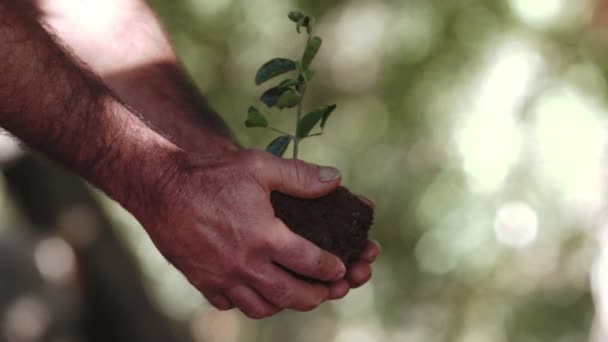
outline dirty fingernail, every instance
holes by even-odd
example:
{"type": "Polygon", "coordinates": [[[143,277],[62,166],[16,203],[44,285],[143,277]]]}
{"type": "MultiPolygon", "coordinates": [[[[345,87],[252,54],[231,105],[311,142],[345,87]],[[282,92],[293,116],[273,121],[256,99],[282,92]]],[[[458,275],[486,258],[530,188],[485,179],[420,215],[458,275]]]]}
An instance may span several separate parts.
{"type": "Polygon", "coordinates": [[[330,182],[338,179],[341,177],[341,173],[337,168],[329,167],[322,167],[320,168],[319,177],[321,182],[330,182]]]}

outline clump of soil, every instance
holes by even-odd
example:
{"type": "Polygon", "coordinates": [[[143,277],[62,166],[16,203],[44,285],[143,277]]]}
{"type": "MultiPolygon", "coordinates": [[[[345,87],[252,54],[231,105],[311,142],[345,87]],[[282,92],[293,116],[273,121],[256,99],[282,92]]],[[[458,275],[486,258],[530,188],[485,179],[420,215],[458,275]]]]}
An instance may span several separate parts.
{"type": "Polygon", "coordinates": [[[318,246],[338,256],[347,265],[357,260],[367,244],[369,230],[373,221],[373,209],[344,187],[339,187],[337,190],[326,196],[315,199],[300,199],[276,192],[271,193],[271,202],[275,211],[275,215],[285,223],[292,231],[314,243],[318,246]]]}

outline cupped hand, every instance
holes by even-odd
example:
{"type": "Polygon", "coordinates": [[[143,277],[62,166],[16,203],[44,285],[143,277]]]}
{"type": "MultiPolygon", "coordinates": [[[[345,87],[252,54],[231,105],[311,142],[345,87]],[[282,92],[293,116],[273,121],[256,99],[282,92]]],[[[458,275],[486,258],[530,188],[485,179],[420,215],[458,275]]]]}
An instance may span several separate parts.
{"type": "Polygon", "coordinates": [[[158,203],[147,210],[140,210],[137,215],[160,252],[183,273],[188,280],[218,309],[225,310],[235,306],[251,318],[265,318],[287,308],[303,311],[311,310],[330,297],[330,288],[326,283],[343,279],[346,273],[345,265],[335,256],[319,248],[307,240],[291,232],[274,214],[270,201],[270,192],[275,190],[302,198],[320,197],[334,190],[340,184],[340,174],[336,169],[321,167],[294,160],[284,160],[261,151],[246,150],[227,154],[217,159],[202,159],[189,155],[158,182],[158,203]],[[318,280],[318,284],[300,279],[292,274],[318,280]]]}
{"type": "Polygon", "coordinates": [[[347,266],[347,272],[344,278],[330,284],[330,293],[328,299],[334,300],[344,298],[351,289],[360,287],[369,281],[372,275],[372,265],[381,252],[381,248],[378,242],[374,241],[368,241],[368,243],[358,260],[347,266]]]}

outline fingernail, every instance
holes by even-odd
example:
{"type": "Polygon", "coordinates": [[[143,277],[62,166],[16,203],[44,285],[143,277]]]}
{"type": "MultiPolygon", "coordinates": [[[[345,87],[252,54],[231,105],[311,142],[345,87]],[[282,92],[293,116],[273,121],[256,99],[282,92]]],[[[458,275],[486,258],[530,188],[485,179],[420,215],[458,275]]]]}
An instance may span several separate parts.
{"type": "Polygon", "coordinates": [[[357,195],[357,196],[361,201],[369,206],[370,206],[373,210],[375,206],[373,202],[369,199],[368,198],[361,195],[357,195]]]}
{"type": "Polygon", "coordinates": [[[338,281],[342,279],[343,279],[346,274],[346,268],[343,266],[339,273],[331,280],[333,282],[338,281]]]}
{"type": "Polygon", "coordinates": [[[320,167],[319,178],[321,182],[329,182],[334,181],[340,178],[341,177],[341,173],[337,168],[331,167],[320,167]]]}

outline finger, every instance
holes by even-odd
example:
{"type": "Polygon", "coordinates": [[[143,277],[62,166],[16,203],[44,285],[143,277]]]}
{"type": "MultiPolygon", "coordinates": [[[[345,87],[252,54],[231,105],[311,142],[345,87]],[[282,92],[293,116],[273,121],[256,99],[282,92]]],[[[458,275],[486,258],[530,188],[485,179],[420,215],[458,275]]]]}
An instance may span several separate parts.
{"type": "Polygon", "coordinates": [[[357,288],[365,284],[371,278],[372,272],[371,266],[366,262],[356,262],[351,264],[349,269],[345,277],[345,278],[349,283],[351,288],[357,288]]]}
{"type": "Polygon", "coordinates": [[[309,311],[317,307],[329,297],[329,288],[325,284],[308,282],[297,278],[282,268],[272,263],[268,263],[261,269],[257,271],[251,280],[253,288],[268,301],[276,307],[281,308],[287,308],[302,311],[309,311]]]}
{"type": "Polygon", "coordinates": [[[211,293],[213,294],[205,295],[205,297],[208,301],[210,303],[217,309],[221,311],[225,311],[234,308],[234,305],[223,295],[219,293],[211,293]]]}
{"type": "Polygon", "coordinates": [[[343,278],[346,272],[346,267],[338,257],[328,252],[323,250],[309,241],[292,232],[281,223],[282,228],[277,230],[272,239],[273,257],[273,261],[293,272],[299,275],[321,281],[335,281],[343,278]]]}
{"type": "Polygon", "coordinates": [[[282,310],[269,303],[255,291],[249,287],[244,285],[240,285],[230,289],[226,294],[231,302],[243,312],[244,314],[253,319],[262,319],[274,315],[282,310]]]}
{"type": "Polygon", "coordinates": [[[261,164],[256,171],[261,180],[268,186],[271,191],[277,190],[279,192],[301,198],[317,198],[328,194],[337,188],[340,184],[341,178],[341,174],[338,169],[331,167],[324,167],[307,163],[300,160],[278,158],[269,154],[265,154],[265,160],[261,164]]]}
{"type": "Polygon", "coordinates": [[[377,241],[368,241],[368,243],[365,248],[360,257],[360,260],[363,261],[370,263],[373,263],[381,252],[381,247],[377,241]]]}
{"type": "Polygon", "coordinates": [[[362,195],[357,195],[358,199],[362,201],[364,203],[369,206],[373,209],[375,208],[375,206],[373,202],[368,198],[362,195]]]}
{"type": "Polygon", "coordinates": [[[350,290],[350,286],[349,282],[344,279],[338,281],[331,284],[330,283],[329,292],[329,298],[327,299],[333,300],[340,299],[346,296],[350,290]]]}

